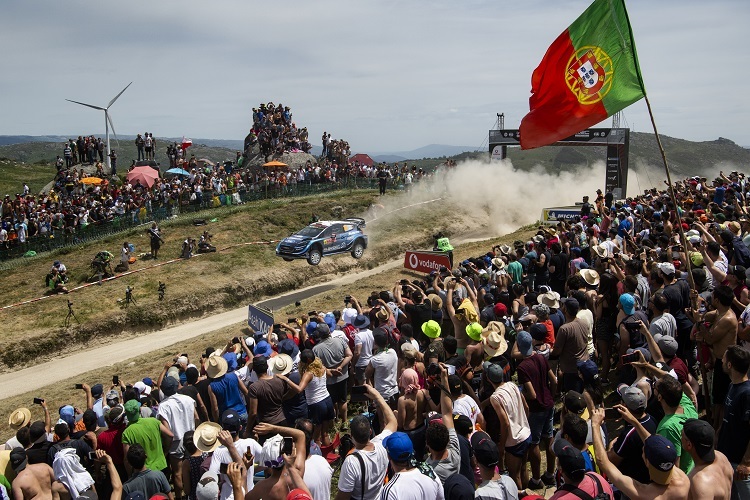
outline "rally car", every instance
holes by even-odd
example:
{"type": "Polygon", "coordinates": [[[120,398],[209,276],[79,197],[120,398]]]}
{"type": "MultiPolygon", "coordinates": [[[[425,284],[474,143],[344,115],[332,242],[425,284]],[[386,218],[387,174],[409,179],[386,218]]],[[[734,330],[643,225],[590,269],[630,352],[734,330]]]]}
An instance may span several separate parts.
{"type": "Polygon", "coordinates": [[[361,258],[367,246],[368,238],[362,231],[365,226],[365,221],[361,218],[349,218],[339,221],[321,221],[315,222],[296,233],[282,240],[276,247],[276,255],[281,257],[286,261],[291,261],[295,259],[306,259],[310,265],[318,265],[323,256],[349,252],[356,259],[361,258]]]}

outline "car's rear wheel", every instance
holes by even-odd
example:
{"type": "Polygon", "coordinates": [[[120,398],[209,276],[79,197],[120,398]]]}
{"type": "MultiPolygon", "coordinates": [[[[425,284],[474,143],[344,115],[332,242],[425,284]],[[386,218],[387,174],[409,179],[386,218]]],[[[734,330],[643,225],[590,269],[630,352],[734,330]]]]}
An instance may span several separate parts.
{"type": "Polygon", "coordinates": [[[287,257],[282,257],[284,261],[289,262],[293,261],[294,259],[287,257]]]}
{"type": "Polygon", "coordinates": [[[353,247],[351,253],[352,257],[356,259],[360,259],[363,256],[364,252],[364,245],[360,242],[356,242],[353,247]]]}
{"type": "Polygon", "coordinates": [[[308,255],[307,260],[310,265],[317,265],[320,263],[322,256],[321,251],[317,248],[315,248],[309,251],[308,255]]]}

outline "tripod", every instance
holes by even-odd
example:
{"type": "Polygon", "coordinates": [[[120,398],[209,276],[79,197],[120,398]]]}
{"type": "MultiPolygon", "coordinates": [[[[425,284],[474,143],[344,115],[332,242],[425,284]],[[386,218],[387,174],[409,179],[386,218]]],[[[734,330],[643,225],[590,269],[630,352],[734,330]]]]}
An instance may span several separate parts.
{"type": "Polygon", "coordinates": [[[71,316],[79,325],[80,323],[73,310],[73,305],[72,301],[68,300],[68,313],[64,321],[64,327],[69,327],[71,323],[71,316]]]}
{"type": "Polygon", "coordinates": [[[125,306],[126,308],[130,305],[131,301],[133,304],[137,304],[136,300],[135,299],[132,295],[133,288],[129,286],[127,288],[126,286],[125,297],[125,306]]]}

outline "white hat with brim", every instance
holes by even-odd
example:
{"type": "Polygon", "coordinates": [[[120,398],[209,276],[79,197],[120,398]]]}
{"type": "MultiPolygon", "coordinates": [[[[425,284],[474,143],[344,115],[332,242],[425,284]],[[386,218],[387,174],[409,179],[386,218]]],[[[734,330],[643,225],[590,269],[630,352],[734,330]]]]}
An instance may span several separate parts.
{"type": "Polygon", "coordinates": [[[504,269],[506,265],[502,258],[498,257],[492,259],[492,264],[499,269],[504,269]]]}
{"type": "Polygon", "coordinates": [[[218,435],[222,428],[219,424],[211,422],[204,422],[195,429],[193,439],[196,448],[203,452],[209,453],[214,451],[221,444],[218,439],[218,435]]]}
{"type": "Polygon", "coordinates": [[[608,250],[606,246],[600,244],[592,247],[593,250],[596,255],[601,258],[606,258],[608,254],[608,250]]]}
{"type": "Polygon", "coordinates": [[[508,346],[507,342],[500,332],[494,330],[490,330],[487,335],[483,337],[482,343],[484,351],[490,358],[506,353],[508,346]]]}
{"type": "Polygon", "coordinates": [[[286,375],[292,370],[293,366],[293,361],[291,357],[287,354],[278,354],[270,360],[270,367],[272,372],[277,375],[286,375]]]}
{"type": "Polygon", "coordinates": [[[587,285],[592,286],[597,286],[600,282],[600,277],[598,272],[592,269],[582,269],[580,272],[581,277],[583,278],[587,285]]]}
{"type": "Polygon", "coordinates": [[[549,291],[537,297],[537,303],[542,304],[548,305],[547,306],[552,309],[559,309],[560,305],[559,301],[560,297],[559,293],[553,291],[549,291]]]}
{"type": "Polygon", "coordinates": [[[228,369],[228,364],[226,360],[221,356],[210,356],[206,364],[206,373],[209,378],[217,378],[226,374],[228,369]]]}

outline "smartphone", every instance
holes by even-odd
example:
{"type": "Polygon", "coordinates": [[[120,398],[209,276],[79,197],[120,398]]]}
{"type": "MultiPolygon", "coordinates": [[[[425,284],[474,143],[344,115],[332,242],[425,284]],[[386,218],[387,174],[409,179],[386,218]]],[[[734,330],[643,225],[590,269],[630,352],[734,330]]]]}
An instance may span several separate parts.
{"type": "Polygon", "coordinates": [[[33,404],[37,404],[40,405],[46,401],[42,398],[36,398],[36,396],[33,400],[33,404]]]}
{"type": "Polygon", "coordinates": [[[369,399],[367,396],[367,388],[363,384],[358,386],[353,386],[351,390],[351,402],[357,402],[368,401],[369,399]]]}
{"type": "Polygon", "coordinates": [[[235,344],[241,343],[240,342],[240,341],[239,337],[235,337],[232,339],[232,343],[235,344]]]}
{"type": "Polygon", "coordinates": [[[230,464],[226,463],[221,463],[220,466],[220,473],[227,475],[228,465],[230,464]]]}
{"type": "Polygon", "coordinates": [[[631,364],[631,363],[639,361],[640,359],[637,352],[633,352],[633,353],[622,355],[622,363],[625,364],[631,364]]]}
{"type": "Polygon", "coordinates": [[[454,375],[456,372],[456,367],[453,365],[447,364],[446,367],[448,375],[454,375]]]}
{"type": "Polygon", "coordinates": [[[112,380],[112,384],[115,385],[119,385],[119,376],[117,375],[113,375],[112,380]]]}
{"type": "Polygon", "coordinates": [[[280,330],[281,326],[278,322],[277,324],[273,324],[273,330],[275,331],[280,330]]]}
{"type": "Polygon", "coordinates": [[[296,318],[288,318],[287,321],[288,324],[293,324],[297,322],[296,318]]]}
{"type": "Polygon", "coordinates": [[[621,416],[621,415],[617,408],[605,408],[605,420],[616,420],[622,417],[621,416]]]}
{"type": "Polygon", "coordinates": [[[294,441],[292,437],[283,437],[283,443],[281,451],[282,455],[291,455],[293,450],[293,441],[294,441]]]}
{"type": "Polygon", "coordinates": [[[92,451],[88,453],[88,457],[90,461],[93,461],[97,459],[96,452],[94,451],[92,451]]]}
{"type": "Polygon", "coordinates": [[[75,388],[78,389],[83,389],[83,384],[75,384],[75,388]]]}

